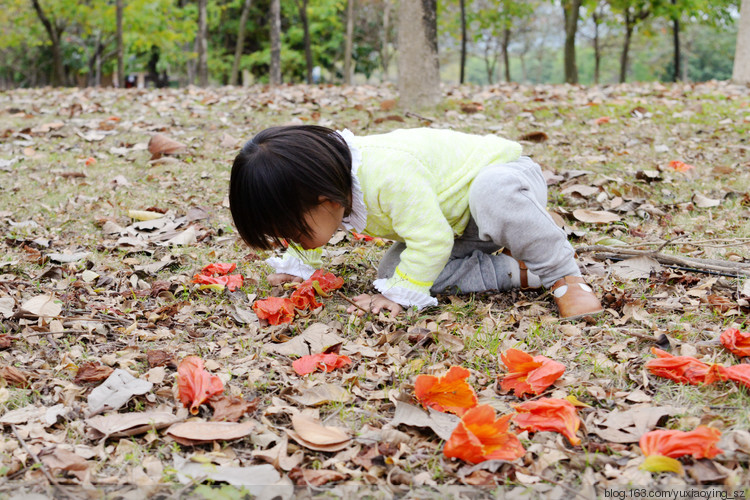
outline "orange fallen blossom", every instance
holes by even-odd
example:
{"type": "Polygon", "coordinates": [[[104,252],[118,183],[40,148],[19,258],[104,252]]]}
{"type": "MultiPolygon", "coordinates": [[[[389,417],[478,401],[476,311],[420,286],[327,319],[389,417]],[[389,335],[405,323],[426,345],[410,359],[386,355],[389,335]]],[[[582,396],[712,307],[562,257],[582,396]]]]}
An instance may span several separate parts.
{"type": "Polygon", "coordinates": [[[274,297],[270,297],[262,300],[256,300],[253,304],[252,308],[260,319],[265,319],[272,325],[277,325],[283,323],[290,323],[294,320],[295,311],[293,302],[288,298],[274,297]]]}
{"type": "Polygon", "coordinates": [[[501,355],[501,359],[508,369],[508,373],[503,378],[501,382],[501,388],[506,391],[513,390],[516,396],[520,397],[527,393],[538,395],[563,375],[565,368],[563,364],[541,355],[533,357],[527,353],[516,349],[509,349],[501,355]]]}
{"type": "Polygon", "coordinates": [[[425,408],[432,408],[438,411],[453,413],[460,416],[465,414],[467,410],[476,406],[478,402],[477,397],[473,389],[466,381],[470,374],[469,370],[458,366],[452,366],[445,375],[439,377],[421,374],[417,376],[414,387],[415,396],[425,408]]]}
{"type": "Polygon", "coordinates": [[[743,384],[750,389],[750,364],[739,364],[731,366],[725,368],[725,373],[727,378],[737,383],[743,384]]]}
{"type": "Polygon", "coordinates": [[[693,385],[704,384],[710,384],[716,381],[726,380],[727,376],[725,367],[716,364],[710,365],[690,356],[674,356],[653,346],[652,353],[659,357],[646,362],[645,367],[654,375],[670,379],[674,381],[693,385]]]}
{"type": "Polygon", "coordinates": [[[576,435],[581,423],[574,405],[565,399],[543,398],[511,406],[516,409],[517,413],[513,418],[514,423],[521,429],[534,432],[541,431],[548,431],[557,432],[563,435],[575,446],[582,442],[576,435]]]}
{"type": "Polygon", "coordinates": [[[478,463],[488,460],[506,460],[511,461],[521,457],[525,454],[525,450],[515,434],[508,430],[509,420],[514,416],[510,414],[496,418],[494,409],[488,405],[481,405],[470,409],[462,416],[461,420],[444,447],[444,455],[449,458],[458,458],[470,463],[478,463]]]}
{"type": "Polygon", "coordinates": [[[342,368],[352,363],[351,359],[347,356],[334,353],[318,353],[300,357],[292,363],[293,368],[298,375],[306,375],[315,371],[320,370],[326,372],[330,372],[338,368],[342,368]]]}
{"type": "Polygon", "coordinates": [[[224,389],[223,384],[219,377],[211,374],[204,369],[204,363],[202,359],[196,356],[188,356],[181,361],[178,367],[178,386],[179,398],[181,402],[185,407],[189,407],[191,413],[195,415],[199,410],[199,406],[213,395],[221,393],[224,389]]]}
{"type": "Polygon", "coordinates": [[[215,285],[219,287],[225,287],[231,292],[243,286],[243,276],[240,274],[228,274],[236,269],[236,264],[232,263],[213,263],[205,266],[200,273],[194,275],[192,282],[195,283],[208,286],[215,285]]]}
{"type": "Polygon", "coordinates": [[[728,328],[720,335],[720,341],[723,346],[738,357],[750,356],[750,332],[742,332],[735,328],[728,328]]]}
{"type": "Polygon", "coordinates": [[[724,452],[716,446],[721,437],[721,430],[705,426],[700,426],[692,431],[687,432],[676,430],[656,430],[648,432],[640,438],[639,445],[645,456],[658,455],[673,458],[689,455],[696,459],[707,458],[711,459],[724,452]]]}
{"type": "Polygon", "coordinates": [[[675,171],[683,173],[695,168],[694,166],[683,162],[678,160],[673,160],[669,162],[669,167],[675,170],[675,171]]]}
{"type": "Polygon", "coordinates": [[[289,298],[272,297],[255,301],[252,307],[260,319],[265,319],[272,325],[277,325],[283,323],[291,323],[295,315],[295,309],[302,310],[314,309],[323,305],[316,300],[316,293],[326,298],[330,292],[343,286],[343,279],[323,270],[316,270],[310,278],[298,284],[295,290],[289,298]]]}

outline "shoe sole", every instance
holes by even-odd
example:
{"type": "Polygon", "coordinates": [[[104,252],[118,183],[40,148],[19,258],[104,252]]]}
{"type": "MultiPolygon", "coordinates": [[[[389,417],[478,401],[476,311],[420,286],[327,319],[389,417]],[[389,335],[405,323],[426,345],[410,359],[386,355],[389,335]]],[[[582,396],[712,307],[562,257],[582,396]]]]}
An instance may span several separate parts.
{"type": "Polygon", "coordinates": [[[577,315],[560,318],[561,321],[565,320],[565,321],[582,319],[583,318],[590,316],[595,316],[600,314],[604,312],[604,308],[596,311],[583,313],[577,315]]]}

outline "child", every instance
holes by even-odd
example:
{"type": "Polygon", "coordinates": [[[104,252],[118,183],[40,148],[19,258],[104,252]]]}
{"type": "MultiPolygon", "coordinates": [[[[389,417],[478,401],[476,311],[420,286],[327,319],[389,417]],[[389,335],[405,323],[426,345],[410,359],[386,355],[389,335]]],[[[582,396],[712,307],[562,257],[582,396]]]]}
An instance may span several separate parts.
{"type": "Polygon", "coordinates": [[[396,315],[405,307],[423,307],[438,305],[432,294],[445,291],[468,292],[546,286],[552,291],[562,318],[573,319],[601,312],[600,302],[581,276],[570,244],[545,209],[547,198],[546,183],[539,166],[529,158],[521,156],[520,144],[492,135],[481,136],[430,128],[397,130],[386,134],[356,137],[349,131],[337,132],[324,127],[303,125],[271,128],[258,133],[236,156],[231,174],[229,198],[233,219],[242,238],[251,246],[270,250],[284,239],[293,242],[283,256],[267,259],[277,272],[268,278],[272,285],[310,276],[321,264],[322,249],[339,227],[396,241],[381,261],[374,286],[380,294],[362,294],[352,299],[361,308],[376,313],[385,309],[396,315]],[[502,248],[504,253],[492,254],[502,248]]]}

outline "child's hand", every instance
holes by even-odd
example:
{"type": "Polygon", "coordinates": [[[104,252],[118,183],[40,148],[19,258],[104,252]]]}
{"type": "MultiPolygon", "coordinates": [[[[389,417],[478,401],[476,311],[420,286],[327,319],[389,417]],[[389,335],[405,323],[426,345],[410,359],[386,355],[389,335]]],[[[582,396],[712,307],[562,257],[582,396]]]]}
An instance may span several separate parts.
{"type": "Polygon", "coordinates": [[[397,303],[390,300],[380,294],[374,295],[362,294],[353,298],[352,301],[362,309],[358,309],[354,306],[350,306],[347,310],[348,313],[355,313],[359,316],[364,315],[364,310],[377,314],[383,310],[389,310],[393,316],[400,314],[403,310],[402,306],[397,303]]]}
{"type": "Polygon", "coordinates": [[[274,286],[281,285],[285,283],[292,282],[303,282],[302,278],[290,274],[282,273],[276,273],[270,274],[266,278],[269,285],[274,286]]]}

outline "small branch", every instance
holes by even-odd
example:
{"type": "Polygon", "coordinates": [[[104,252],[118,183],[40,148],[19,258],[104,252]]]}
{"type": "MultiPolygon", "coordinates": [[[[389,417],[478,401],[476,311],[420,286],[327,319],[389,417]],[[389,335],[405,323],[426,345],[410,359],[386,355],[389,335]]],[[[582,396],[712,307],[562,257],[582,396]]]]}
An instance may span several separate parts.
{"type": "Polygon", "coordinates": [[[370,314],[368,313],[370,312],[363,308],[347,297],[341,292],[337,290],[337,295],[353,306],[362,311],[366,314],[370,314]]]}
{"type": "Polygon", "coordinates": [[[431,123],[437,121],[434,119],[422,116],[416,113],[409,111],[405,111],[405,116],[419,119],[420,120],[426,121],[431,123]]]}
{"type": "Polygon", "coordinates": [[[61,487],[59,483],[52,475],[45,464],[41,461],[37,455],[29,448],[23,439],[20,435],[15,425],[11,423],[11,428],[14,435],[23,448],[32,459],[34,460],[35,464],[39,464],[40,469],[54,489],[63,492],[61,487]]]}

